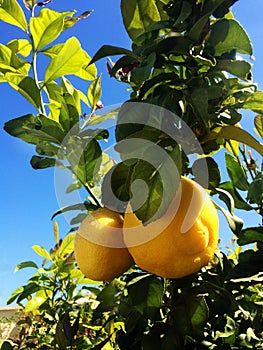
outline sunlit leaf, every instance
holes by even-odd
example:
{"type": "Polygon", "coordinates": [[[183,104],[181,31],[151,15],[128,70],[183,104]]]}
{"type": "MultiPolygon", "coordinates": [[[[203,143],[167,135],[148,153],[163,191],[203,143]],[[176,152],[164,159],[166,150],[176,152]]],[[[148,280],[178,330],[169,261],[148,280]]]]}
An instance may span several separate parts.
{"type": "Polygon", "coordinates": [[[53,224],[54,234],[54,239],[56,243],[57,245],[59,241],[59,227],[57,221],[54,220],[53,224]]]}
{"type": "Polygon", "coordinates": [[[4,73],[9,72],[18,73],[22,74],[27,75],[30,67],[29,63],[23,59],[19,57],[8,47],[2,44],[0,44],[0,73],[1,71],[4,73]]]}
{"type": "Polygon", "coordinates": [[[72,234],[68,234],[63,240],[62,243],[59,248],[57,252],[57,255],[61,257],[65,257],[67,255],[72,253],[74,249],[74,243],[75,233],[70,233],[72,234]]]}
{"type": "Polygon", "coordinates": [[[87,10],[80,15],[69,18],[65,18],[64,23],[63,30],[70,28],[80,20],[85,19],[89,17],[93,11],[91,10],[87,10]]]}
{"type": "Polygon", "coordinates": [[[242,106],[242,108],[246,109],[251,110],[257,113],[262,113],[263,115],[263,91],[257,91],[253,94],[252,94],[242,106]]]}
{"type": "Polygon", "coordinates": [[[35,80],[28,76],[27,76],[20,74],[11,73],[7,73],[5,76],[5,80],[17,91],[29,101],[32,105],[38,109],[39,109],[41,104],[41,100],[40,91],[35,82],[35,80]]]}
{"type": "Polygon", "coordinates": [[[40,292],[38,291],[42,289],[41,286],[36,283],[33,282],[33,283],[30,282],[23,286],[23,291],[18,297],[16,302],[19,303],[25,299],[26,299],[31,296],[35,293],[40,292]]]}
{"type": "Polygon", "coordinates": [[[217,127],[210,132],[202,141],[202,143],[210,140],[214,140],[220,138],[228,139],[237,141],[245,144],[252,148],[254,148],[257,152],[263,156],[263,145],[260,143],[247,132],[244,130],[240,128],[233,126],[223,126],[221,127],[217,127]]]}
{"type": "Polygon", "coordinates": [[[6,303],[7,301],[7,305],[8,305],[14,302],[17,298],[23,291],[23,287],[21,286],[15,289],[7,300],[6,303]]]}
{"type": "Polygon", "coordinates": [[[0,0],[0,20],[1,20],[12,25],[16,26],[20,28],[24,31],[27,31],[27,24],[25,16],[23,11],[19,4],[16,0],[0,0]]]}
{"type": "Polygon", "coordinates": [[[263,139],[263,115],[261,114],[259,115],[257,115],[254,120],[254,123],[257,131],[260,137],[261,136],[263,139]]]}
{"type": "Polygon", "coordinates": [[[15,269],[15,272],[25,268],[31,267],[35,268],[39,268],[38,267],[33,261],[25,261],[27,262],[22,262],[17,265],[15,269]]]}
{"type": "Polygon", "coordinates": [[[74,74],[84,79],[91,80],[95,78],[96,74],[96,70],[94,65],[87,66],[90,61],[89,55],[81,48],[79,41],[74,37],[70,37],[63,45],[57,46],[57,54],[52,60],[49,64],[46,70],[45,75],[45,84],[55,79],[64,75],[74,74]]]}
{"type": "Polygon", "coordinates": [[[34,41],[35,49],[39,50],[56,39],[60,34],[63,30],[64,18],[72,16],[75,12],[59,12],[51,10],[47,8],[42,8],[37,16],[30,18],[30,30],[34,41]]]}
{"type": "Polygon", "coordinates": [[[102,92],[101,87],[101,76],[100,76],[94,80],[90,85],[88,89],[88,98],[92,108],[92,110],[96,110],[96,106],[99,101],[101,97],[102,92]]]}
{"type": "Polygon", "coordinates": [[[160,21],[160,15],[157,6],[153,0],[121,0],[121,6],[122,16],[125,27],[129,35],[132,40],[136,39],[139,36],[144,33],[147,28],[154,23],[160,21]]]}
{"type": "Polygon", "coordinates": [[[11,40],[6,46],[14,52],[14,53],[19,54],[25,57],[29,56],[30,53],[32,49],[32,45],[31,44],[28,40],[24,39],[13,39],[15,40],[11,40]]]}
{"type": "Polygon", "coordinates": [[[46,259],[50,261],[52,260],[49,254],[46,249],[45,249],[42,247],[38,245],[34,245],[33,247],[32,245],[32,248],[37,254],[46,259]]]}
{"type": "Polygon", "coordinates": [[[211,33],[209,37],[208,42],[214,49],[214,56],[220,56],[225,53],[229,52],[235,49],[238,52],[244,54],[252,55],[252,46],[249,38],[247,34],[243,28],[236,20],[230,19],[220,19],[213,24],[211,29],[211,33]]]}
{"type": "Polygon", "coordinates": [[[24,309],[25,312],[29,312],[37,310],[39,310],[39,308],[46,300],[46,298],[44,297],[40,297],[36,296],[34,297],[28,301],[24,309]]]}

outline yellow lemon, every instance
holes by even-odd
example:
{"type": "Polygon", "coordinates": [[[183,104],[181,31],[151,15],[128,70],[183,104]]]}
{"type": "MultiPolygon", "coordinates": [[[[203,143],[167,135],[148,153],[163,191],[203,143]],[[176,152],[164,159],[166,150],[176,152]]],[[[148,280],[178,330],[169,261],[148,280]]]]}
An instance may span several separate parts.
{"type": "Polygon", "coordinates": [[[91,213],[84,219],[79,228],[75,238],[75,246],[74,248],[76,261],[80,269],[86,277],[96,281],[111,281],[122,274],[134,264],[133,260],[129,252],[125,247],[123,241],[123,234],[122,232],[123,220],[122,216],[117,213],[106,208],[100,208],[91,213]]]}
{"type": "Polygon", "coordinates": [[[134,213],[126,211],[124,218],[124,241],[130,253],[138,267],[151,273],[167,278],[179,278],[197,272],[202,267],[208,264],[213,256],[218,243],[218,234],[219,222],[217,213],[212,201],[203,188],[195,182],[185,177],[181,177],[181,184],[166,213],[160,218],[144,226],[134,213]]]}

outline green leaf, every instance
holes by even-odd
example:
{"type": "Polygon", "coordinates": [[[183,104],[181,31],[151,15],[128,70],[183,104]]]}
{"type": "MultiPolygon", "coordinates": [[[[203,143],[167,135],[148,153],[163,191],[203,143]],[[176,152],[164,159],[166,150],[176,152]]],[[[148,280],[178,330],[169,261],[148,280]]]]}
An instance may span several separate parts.
{"type": "Polygon", "coordinates": [[[75,210],[79,210],[83,211],[87,210],[87,211],[91,212],[97,209],[97,206],[87,201],[85,201],[82,203],[74,204],[61,208],[54,213],[51,218],[52,221],[57,215],[58,215],[65,212],[75,210]]]}
{"type": "Polygon", "coordinates": [[[36,136],[31,135],[30,131],[34,127],[36,122],[36,118],[33,114],[28,114],[11,120],[7,121],[4,126],[4,130],[11,135],[19,138],[26,142],[34,144],[37,144],[39,140],[36,136]]]}
{"type": "Polygon", "coordinates": [[[131,39],[134,40],[145,32],[148,27],[157,22],[161,20],[159,12],[154,0],[121,0],[121,6],[122,16],[125,27],[131,39]]]}
{"type": "Polygon", "coordinates": [[[253,94],[252,94],[242,106],[242,108],[246,109],[251,110],[257,113],[262,113],[263,115],[263,91],[257,91],[253,94]]]}
{"type": "Polygon", "coordinates": [[[115,119],[117,116],[119,109],[120,108],[117,108],[110,112],[105,114],[99,115],[93,114],[88,121],[88,125],[91,126],[96,125],[102,123],[107,120],[110,119],[115,119]]]}
{"type": "Polygon", "coordinates": [[[162,279],[158,277],[147,274],[148,275],[143,275],[130,281],[127,285],[128,295],[127,301],[131,305],[142,314],[151,319],[155,319],[159,314],[162,303],[162,299],[164,291],[164,284],[162,279]]]}
{"type": "Polygon", "coordinates": [[[261,250],[255,251],[251,249],[249,249],[244,252],[240,253],[238,263],[229,273],[227,277],[227,279],[233,280],[233,281],[237,280],[241,281],[245,279],[250,284],[251,284],[253,280],[253,276],[255,276],[255,281],[257,281],[258,275],[260,273],[262,274],[263,258],[263,253],[261,250]]]}
{"type": "Polygon", "coordinates": [[[27,24],[25,16],[23,11],[19,4],[16,0],[0,0],[0,20],[1,20],[12,25],[16,26],[20,28],[24,31],[27,31],[27,24]]]}
{"type": "Polygon", "coordinates": [[[263,115],[259,114],[261,115],[257,115],[254,120],[254,123],[257,131],[259,135],[259,136],[263,138],[263,115]]]}
{"type": "Polygon", "coordinates": [[[30,163],[33,169],[37,170],[38,169],[43,169],[51,167],[54,167],[56,164],[56,160],[55,158],[51,158],[36,156],[32,156],[30,163]]]}
{"type": "Polygon", "coordinates": [[[223,71],[226,71],[242,79],[248,79],[251,71],[252,66],[249,62],[240,60],[218,60],[217,62],[216,69],[223,71]]]}
{"type": "Polygon", "coordinates": [[[130,57],[134,58],[135,61],[139,61],[140,60],[138,56],[136,55],[131,51],[127,49],[120,47],[113,46],[109,45],[103,45],[96,53],[93,57],[89,64],[90,65],[99,60],[102,58],[110,56],[119,55],[126,55],[130,57]]]}
{"type": "Polygon", "coordinates": [[[27,75],[30,68],[30,64],[26,61],[23,59],[19,57],[8,47],[2,44],[0,44],[0,70],[4,73],[9,72],[18,73],[22,74],[27,75]]]}
{"type": "Polygon", "coordinates": [[[63,239],[62,243],[57,252],[57,255],[61,257],[65,257],[66,255],[71,254],[74,250],[74,245],[75,233],[70,233],[63,239]]]}
{"type": "Polygon", "coordinates": [[[89,17],[93,11],[94,10],[88,10],[79,15],[69,18],[65,18],[64,23],[63,31],[64,30],[65,30],[72,27],[73,26],[80,20],[85,19],[89,17]]]}
{"type": "Polygon", "coordinates": [[[221,177],[219,168],[217,164],[214,159],[210,157],[205,157],[207,158],[196,159],[192,166],[192,173],[194,176],[196,181],[204,187],[208,186],[209,189],[212,190],[216,188],[219,184],[221,180],[221,177]],[[209,184],[205,183],[207,174],[207,169],[208,171],[208,176],[209,184]]]}
{"type": "Polygon", "coordinates": [[[193,26],[189,32],[189,38],[195,42],[199,44],[202,37],[204,30],[205,26],[206,27],[209,20],[209,14],[206,14],[206,15],[200,18],[193,26]]]}
{"type": "Polygon", "coordinates": [[[81,213],[79,214],[73,218],[71,219],[70,224],[72,226],[78,226],[87,216],[87,214],[81,213]]]}
{"type": "Polygon", "coordinates": [[[90,62],[90,58],[88,54],[82,49],[79,42],[77,38],[72,37],[63,44],[56,45],[57,49],[57,54],[52,60],[47,67],[44,80],[46,84],[55,79],[64,75],[74,74],[82,78],[87,80],[91,80],[95,78],[96,74],[96,70],[94,65],[88,65],[88,62],[90,62]]]}
{"type": "Polygon", "coordinates": [[[27,10],[30,11],[31,11],[33,7],[37,4],[38,0],[23,0],[23,3],[27,10]]]}
{"type": "Polygon", "coordinates": [[[5,79],[10,85],[12,87],[28,100],[36,109],[39,109],[41,105],[41,98],[40,91],[37,86],[35,82],[31,77],[20,74],[11,73],[7,73],[6,75],[5,73],[5,79]]]}
{"type": "Polygon", "coordinates": [[[35,49],[39,51],[41,49],[56,39],[60,34],[63,30],[64,20],[65,17],[71,17],[74,13],[73,11],[69,12],[58,12],[51,10],[47,8],[42,8],[37,16],[30,18],[30,31],[32,35],[34,42],[35,49]]]}
{"type": "Polygon", "coordinates": [[[13,39],[15,40],[11,40],[6,46],[10,49],[16,54],[19,54],[25,57],[29,56],[32,50],[32,46],[30,42],[28,40],[24,39],[13,39]]]}
{"type": "MultiPolygon", "coordinates": [[[[39,155],[43,155],[53,157],[57,156],[57,155],[59,151],[60,150],[58,146],[56,146],[53,144],[49,142],[44,141],[40,141],[36,147],[36,150],[39,155]]],[[[61,152],[58,154],[61,155],[61,152]]]]}
{"type": "Polygon", "coordinates": [[[34,245],[33,247],[32,245],[32,249],[39,255],[50,261],[52,260],[48,252],[42,247],[38,245],[34,245]]]}
{"type": "Polygon", "coordinates": [[[67,158],[69,162],[71,167],[78,178],[83,184],[85,184],[93,180],[94,176],[99,170],[101,162],[101,150],[100,146],[98,142],[95,138],[90,137],[85,139],[81,139],[78,137],[70,137],[67,143],[67,158]]]}
{"type": "Polygon", "coordinates": [[[16,289],[14,291],[11,295],[7,300],[7,305],[8,305],[14,302],[17,298],[23,291],[23,287],[21,286],[16,289]]]}
{"type": "Polygon", "coordinates": [[[208,114],[208,95],[207,91],[202,88],[195,88],[191,93],[190,99],[189,103],[192,105],[193,109],[198,116],[203,120],[205,124],[207,124],[208,114]]]}
{"type": "Polygon", "coordinates": [[[247,195],[247,199],[252,203],[255,203],[259,205],[260,206],[262,206],[263,200],[263,172],[259,173],[258,174],[253,181],[249,186],[247,195]]]}
{"type": "Polygon", "coordinates": [[[249,38],[247,34],[243,28],[236,20],[232,19],[220,19],[213,24],[211,29],[211,33],[208,40],[208,44],[214,49],[213,56],[220,56],[225,53],[235,50],[241,54],[245,54],[252,55],[253,51],[251,43],[249,38]]]}
{"type": "Polygon", "coordinates": [[[94,80],[90,85],[88,89],[88,98],[93,112],[96,108],[96,106],[100,99],[102,94],[101,83],[101,76],[100,76],[94,80]]]}
{"type": "Polygon", "coordinates": [[[242,219],[241,219],[235,215],[231,214],[230,212],[213,201],[214,205],[215,205],[216,209],[220,210],[224,215],[229,225],[229,226],[233,233],[234,233],[237,235],[239,234],[242,228],[244,223],[242,219]]]}
{"type": "Polygon", "coordinates": [[[25,313],[30,312],[37,310],[39,310],[40,306],[46,301],[46,297],[38,296],[36,296],[34,297],[28,301],[24,309],[25,313]]]}
{"type": "Polygon", "coordinates": [[[241,246],[257,242],[262,242],[263,244],[263,227],[250,227],[241,231],[238,238],[237,243],[237,244],[241,246]]]}
{"type": "Polygon", "coordinates": [[[209,134],[202,139],[202,143],[204,143],[210,140],[220,139],[221,138],[233,140],[243,143],[256,150],[259,154],[263,156],[263,145],[260,143],[247,132],[244,130],[240,128],[233,126],[223,126],[221,127],[217,127],[212,130],[209,134]]]}
{"type": "MultiPolygon", "coordinates": [[[[137,217],[144,223],[147,221],[155,220],[163,215],[174,197],[180,182],[176,183],[176,172],[175,168],[178,167],[178,175],[181,171],[180,167],[181,165],[181,150],[179,147],[175,147],[173,151],[168,154],[163,153],[162,160],[158,165],[155,164],[156,168],[146,161],[140,160],[137,163],[132,172],[130,186],[131,186],[134,181],[143,181],[147,187],[147,190],[142,188],[135,187],[134,190],[136,195],[131,202],[131,206],[134,206],[138,208],[135,212],[137,217]]],[[[144,150],[145,152],[152,155],[154,154],[154,151],[149,148],[144,150]]],[[[130,187],[132,193],[133,188],[130,187]]],[[[156,160],[158,159],[156,154],[156,160]]]]}
{"type": "Polygon", "coordinates": [[[9,341],[4,341],[1,346],[0,350],[13,350],[14,348],[9,341]]]}
{"type": "Polygon", "coordinates": [[[37,283],[27,283],[23,288],[23,292],[19,295],[17,299],[17,303],[19,303],[25,299],[26,299],[30,296],[32,296],[32,295],[40,290],[41,290],[41,286],[37,283]]]}
{"type": "Polygon", "coordinates": [[[200,295],[195,295],[194,292],[189,291],[178,295],[178,299],[175,301],[174,306],[172,310],[172,316],[175,323],[175,326],[179,333],[187,334],[189,332],[200,335],[203,331],[203,328],[207,321],[209,310],[206,302],[204,296],[200,295]]]}
{"type": "Polygon", "coordinates": [[[116,295],[118,291],[112,284],[109,284],[105,286],[97,296],[96,300],[100,301],[100,303],[97,308],[96,307],[95,313],[100,313],[106,311],[112,311],[116,303],[116,295]]]}
{"type": "MultiPolygon", "coordinates": [[[[61,87],[63,90],[63,92],[69,94],[71,97],[73,104],[77,110],[79,115],[82,115],[82,109],[81,102],[83,102],[87,105],[89,106],[88,98],[87,97],[82,91],[77,89],[73,86],[69,80],[64,77],[62,77],[61,82],[61,87]]],[[[68,98],[68,103],[70,103],[68,98]]]]}
{"type": "Polygon", "coordinates": [[[67,348],[67,344],[68,344],[66,336],[63,329],[63,325],[61,321],[58,321],[56,328],[56,335],[55,333],[56,342],[58,345],[60,350],[66,350],[67,348]]]}
{"type": "Polygon", "coordinates": [[[234,207],[235,209],[234,203],[235,205],[234,200],[231,194],[227,191],[221,188],[216,188],[217,193],[218,191],[219,197],[222,201],[224,201],[227,206],[228,209],[232,216],[233,214],[234,216],[234,207]]]}
{"type": "Polygon", "coordinates": [[[106,347],[106,346],[109,342],[112,336],[111,334],[110,336],[109,336],[98,344],[94,346],[91,348],[89,349],[92,350],[99,350],[108,349],[110,350],[114,348],[110,347],[110,348],[106,347]]]}
{"type": "Polygon", "coordinates": [[[234,201],[234,207],[238,209],[248,210],[252,210],[254,208],[248,204],[240,195],[236,189],[234,187],[232,182],[228,181],[229,182],[224,182],[219,185],[219,188],[229,192],[232,197],[234,201]]]}
{"type": "Polygon", "coordinates": [[[69,185],[66,190],[66,193],[70,193],[81,188],[83,185],[82,183],[78,181],[75,181],[69,185]]]}
{"type": "Polygon", "coordinates": [[[234,186],[241,190],[245,191],[249,189],[248,188],[249,184],[247,180],[247,176],[244,170],[244,169],[235,157],[227,153],[225,153],[225,160],[228,174],[234,186]]]}
{"type": "Polygon", "coordinates": [[[38,267],[33,261],[25,261],[27,262],[22,262],[17,265],[15,269],[15,272],[25,268],[31,267],[35,268],[39,268],[38,267]]]}

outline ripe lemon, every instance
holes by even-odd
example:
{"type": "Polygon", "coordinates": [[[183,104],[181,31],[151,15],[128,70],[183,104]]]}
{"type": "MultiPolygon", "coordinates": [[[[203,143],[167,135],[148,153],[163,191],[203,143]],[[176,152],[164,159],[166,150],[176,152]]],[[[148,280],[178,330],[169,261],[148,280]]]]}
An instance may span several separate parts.
{"type": "Polygon", "coordinates": [[[111,281],[122,274],[134,264],[133,260],[127,249],[124,246],[122,234],[123,219],[121,215],[106,208],[101,208],[96,210],[85,218],[81,224],[76,235],[74,244],[75,258],[80,269],[86,277],[96,281],[111,281]]]}
{"type": "Polygon", "coordinates": [[[154,274],[167,278],[179,278],[196,272],[210,261],[218,244],[218,230],[219,222],[216,210],[211,200],[203,188],[195,182],[185,177],[181,177],[181,186],[165,214],[160,218],[144,226],[134,213],[126,211],[124,218],[124,240],[136,264],[142,269],[154,274]],[[167,219],[169,212],[170,214],[177,205],[177,209],[164,226],[163,224],[167,219]]]}

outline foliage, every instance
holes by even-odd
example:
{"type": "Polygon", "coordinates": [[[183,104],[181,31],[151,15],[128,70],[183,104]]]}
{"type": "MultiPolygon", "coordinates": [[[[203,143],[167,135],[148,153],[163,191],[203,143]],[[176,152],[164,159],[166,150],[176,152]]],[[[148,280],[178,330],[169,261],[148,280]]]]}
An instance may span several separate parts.
{"type": "Polygon", "coordinates": [[[17,339],[13,339],[14,349],[52,349],[56,348],[63,349],[84,349],[93,347],[96,344],[109,337],[108,331],[104,328],[103,320],[98,320],[92,323],[93,310],[96,306],[96,296],[100,291],[99,285],[94,285],[94,282],[86,278],[75,265],[73,247],[74,249],[74,233],[69,234],[63,239],[58,239],[57,228],[57,223],[54,221],[56,243],[54,248],[49,252],[41,246],[35,245],[31,248],[43,259],[40,267],[33,261],[22,262],[14,269],[18,271],[25,268],[33,268],[35,272],[25,285],[17,288],[8,299],[8,305],[14,301],[22,308],[19,313],[20,319],[17,323],[19,330],[19,335],[17,339]],[[90,285],[89,290],[85,285],[90,285]]]}
{"type": "MultiPolygon", "coordinates": [[[[128,201],[132,196],[132,182],[142,178],[149,187],[145,205],[135,212],[143,222],[151,218],[167,192],[162,192],[163,183],[156,169],[166,169],[165,160],[159,160],[155,168],[147,162],[137,158],[113,164],[101,148],[101,141],[109,137],[108,131],[101,127],[100,122],[117,115],[115,136],[117,142],[138,138],[153,142],[172,159],[180,174],[192,176],[214,195],[216,207],[224,213],[234,234],[234,250],[229,257],[218,251],[210,265],[197,273],[177,280],[166,280],[136,269],[109,284],[88,287],[87,291],[95,292],[99,305],[92,311],[90,304],[75,304],[81,295],[80,283],[88,282],[75,267],[72,251],[72,233],[50,253],[35,245],[34,250],[46,260],[40,268],[33,262],[21,263],[17,268],[32,267],[37,272],[24,287],[14,292],[9,301],[25,302],[25,312],[29,312],[24,321],[33,329],[32,334],[22,327],[20,348],[29,347],[29,339],[36,341],[32,347],[41,349],[56,348],[111,349],[261,349],[263,345],[262,299],[263,233],[262,223],[263,209],[263,168],[257,164],[256,157],[247,147],[263,156],[263,145],[256,139],[262,136],[263,93],[252,80],[251,70],[252,66],[248,59],[253,53],[252,45],[246,31],[234,18],[230,8],[237,0],[121,0],[121,8],[124,25],[132,41],[131,49],[104,45],[91,60],[75,36],[62,43],[57,43],[60,34],[88,16],[91,11],[75,17],[73,11],[58,12],[42,7],[50,1],[38,3],[34,0],[25,0],[26,15],[16,0],[0,0],[0,20],[20,28],[24,37],[0,45],[0,81],[8,83],[28,100],[36,109],[36,115],[28,114],[9,121],[5,125],[5,130],[10,134],[36,146],[37,155],[32,156],[31,165],[35,170],[56,166],[70,170],[74,180],[67,192],[84,188],[88,195],[82,203],[59,209],[52,217],[69,210],[81,210],[84,214],[107,202],[107,181],[110,176],[113,193],[121,200],[128,201]],[[159,106],[171,111],[190,128],[202,146],[202,151],[190,147],[187,154],[160,128],[141,124],[135,121],[121,126],[121,114],[116,111],[99,118],[95,114],[100,105],[101,85],[94,63],[107,56],[118,56],[115,64],[110,58],[107,66],[110,75],[131,88],[131,100],[124,104],[124,109],[131,101],[159,106]],[[257,134],[253,136],[241,128],[243,108],[255,112],[255,126],[257,134]],[[258,212],[258,222],[252,227],[245,227],[242,219],[236,217],[236,209],[258,212]],[[87,94],[81,92],[67,79],[69,74],[91,81],[87,94]],[[228,177],[227,181],[222,179],[222,165],[217,165],[217,151],[225,152],[225,165],[228,177]],[[42,80],[38,78],[38,61],[41,54],[49,58],[42,80]],[[207,163],[210,183],[202,183],[203,175],[198,164],[203,158],[207,163]],[[82,106],[90,109],[89,115],[83,115],[82,106]],[[199,159],[192,161],[191,155],[198,153],[199,159]],[[102,193],[98,195],[98,185],[102,193]]],[[[175,121],[159,119],[157,125],[168,123],[171,129],[178,130],[175,121]]],[[[84,215],[80,215],[72,223],[74,231],[84,215]]],[[[14,347],[6,342],[2,346],[2,350],[14,347]]],[[[120,159],[125,160],[125,154],[120,153],[120,159]]]]}

